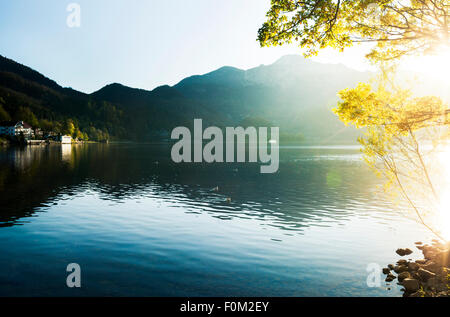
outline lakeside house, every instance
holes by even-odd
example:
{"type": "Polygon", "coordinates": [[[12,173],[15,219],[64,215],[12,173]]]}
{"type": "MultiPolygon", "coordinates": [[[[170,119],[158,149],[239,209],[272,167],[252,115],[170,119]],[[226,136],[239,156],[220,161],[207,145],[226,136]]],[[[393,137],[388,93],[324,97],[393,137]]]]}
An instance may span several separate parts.
{"type": "Polygon", "coordinates": [[[33,137],[34,133],[31,125],[23,121],[2,121],[4,122],[0,122],[0,135],[14,136],[18,136],[22,135],[26,138],[30,138],[33,137]]]}
{"type": "Polygon", "coordinates": [[[4,121],[0,123],[0,136],[16,137],[23,136],[27,143],[32,145],[35,144],[41,144],[46,141],[52,140],[64,144],[72,144],[72,137],[68,135],[57,135],[53,132],[48,132],[46,135],[40,128],[33,129],[33,127],[27,123],[23,121],[4,121]],[[35,137],[40,139],[35,139],[35,137]]]}
{"type": "Polygon", "coordinates": [[[63,135],[59,137],[59,141],[63,144],[71,144],[72,142],[72,137],[67,135],[63,135]]]}

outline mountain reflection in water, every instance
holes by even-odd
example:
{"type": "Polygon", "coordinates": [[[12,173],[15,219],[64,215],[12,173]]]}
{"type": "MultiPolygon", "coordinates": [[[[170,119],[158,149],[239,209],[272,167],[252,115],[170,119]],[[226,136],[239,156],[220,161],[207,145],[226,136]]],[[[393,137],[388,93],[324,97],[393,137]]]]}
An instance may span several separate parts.
{"type": "MultiPolygon", "coordinates": [[[[0,149],[0,238],[8,239],[10,251],[1,250],[0,295],[175,295],[242,296],[265,295],[269,296],[336,295],[400,295],[396,286],[388,293],[384,288],[372,289],[365,285],[366,265],[374,261],[384,265],[394,260],[392,252],[401,243],[410,243],[426,234],[417,224],[401,215],[389,200],[376,187],[380,182],[363,164],[357,147],[312,147],[290,146],[280,148],[280,168],[276,174],[260,174],[260,164],[204,164],[200,163],[176,164],[170,161],[170,145],[104,144],[50,146],[0,149]],[[22,252],[33,252],[37,246],[45,248],[48,242],[48,253],[36,255],[35,261],[44,263],[65,262],[58,257],[72,247],[81,248],[67,255],[67,261],[79,261],[99,265],[106,263],[140,268],[122,272],[115,280],[97,276],[118,271],[106,268],[92,275],[91,288],[79,291],[59,290],[51,276],[56,273],[40,274],[45,289],[29,285],[24,276],[14,281],[12,272],[23,275],[37,273],[24,269],[29,264],[15,258],[22,252]],[[208,276],[232,270],[226,279],[208,276]],[[197,258],[186,258],[187,251],[195,251],[197,258]],[[97,249],[102,250],[100,259],[94,256],[97,249]],[[127,239],[126,249],[118,239],[127,239]],[[152,263],[143,260],[150,255],[152,263]],[[69,240],[71,234],[76,241],[69,240]]],[[[46,264],[48,273],[57,264],[46,264]]]]}

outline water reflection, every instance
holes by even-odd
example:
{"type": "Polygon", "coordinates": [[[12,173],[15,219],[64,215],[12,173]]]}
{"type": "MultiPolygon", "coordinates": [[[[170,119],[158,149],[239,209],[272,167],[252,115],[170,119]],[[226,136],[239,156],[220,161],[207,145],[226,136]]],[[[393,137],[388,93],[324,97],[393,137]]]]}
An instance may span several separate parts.
{"type": "Polygon", "coordinates": [[[358,202],[367,198],[373,191],[372,178],[365,168],[355,169],[355,164],[361,165],[359,161],[351,158],[358,156],[356,148],[281,149],[281,167],[276,175],[259,174],[259,164],[192,164],[178,165],[170,162],[169,146],[101,145],[95,144],[83,146],[65,145],[61,146],[16,148],[2,151],[0,155],[0,199],[1,203],[0,226],[11,226],[34,214],[38,207],[57,201],[61,195],[73,195],[89,189],[98,192],[100,199],[120,202],[127,199],[160,198],[177,205],[189,212],[206,213],[221,219],[230,219],[234,217],[265,219],[268,224],[288,230],[293,230],[312,225],[326,226],[328,221],[342,221],[359,208],[358,202]],[[310,158],[325,157],[320,165],[310,158]],[[220,191],[213,191],[216,186],[220,191]]]}
{"type": "MultiPolygon", "coordinates": [[[[411,239],[420,239],[414,224],[400,220],[391,203],[376,191],[377,180],[359,159],[357,148],[280,148],[280,171],[275,174],[260,174],[260,164],[175,164],[170,161],[170,147],[166,145],[93,144],[83,145],[0,149],[0,228],[0,238],[4,247],[0,249],[0,295],[53,296],[251,296],[386,295],[385,290],[366,288],[367,263],[385,265],[395,254],[393,248],[414,243],[406,236],[397,234],[397,229],[414,231],[411,239]],[[86,275],[86,287],[75,291],[64,286],[66,264],[80,262],[86,275]],[[390,246],[395,239],[400,244],[390,246]]],[[[400,291],[392,284],[392,294],[399,295],[400,291]]]]}
{"type": "Polygon", "coordinates": [[[72,145],[70,144],[61,144],[61,148],[62,160],[63,161],[70,163],[72,160],[72,145]]]}

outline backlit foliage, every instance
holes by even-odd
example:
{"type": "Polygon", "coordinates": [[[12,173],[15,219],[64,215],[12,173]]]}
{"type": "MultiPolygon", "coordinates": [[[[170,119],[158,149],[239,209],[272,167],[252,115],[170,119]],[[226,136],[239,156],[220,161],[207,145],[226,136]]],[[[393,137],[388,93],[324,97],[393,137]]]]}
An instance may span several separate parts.
{"type": "Polygon", "coordinates": [[[342,50],[356,42],[375,42],[376,46],[370,55],[372,61],[395,59],[407,54],[420,54],[432,51],[449,42],[449,0],[395,1],[391,0],[323,0],[307,1],[285,0],[272,0],[270,9],[267,15],[267,20],[259,30],[258,39],[262,46],[274,46],[297,41],[301,47],[306,48],[306,55],[314,55],[321,49],[328,46],[342,50]]]}
{"type": "Polygon", "coordinates": [[[428,211],[437,209],[442,197],[449,194],[441,191],[441,180],[447,181],[447,177],[442,171],[436,170],[433,154],[443,147],[448,147],[450,114],[449,105],[436,96],[414,97],[412,92],[401,88],[395,80],[396,63],[406,55],[425,55],[450,46],[449,27],[450,17],[449,12],[450,0],[412,0],[408,1],[378,0],[318,0],[314,1],[272,0],[266,21],[258,31],[258,40],[262,46],[276,46],[296,41],[304,50],[305,56],[316,55],[321,48],[332,47],[341,51],[355,43],[366,42],[374,43],[373,50],[366,56],[381,69],[381,75],[375,86],[361,82],[356,88],[344,90],[338,93],[341,100],[334,111],[343,122],[364,129],[365,133],[359,140],[365,160],[377,174],[386,178],[386,188],[391,188],[393,184],[413,208],[421,223],[442,239],[439,231],[425,219],[428,211]]]}

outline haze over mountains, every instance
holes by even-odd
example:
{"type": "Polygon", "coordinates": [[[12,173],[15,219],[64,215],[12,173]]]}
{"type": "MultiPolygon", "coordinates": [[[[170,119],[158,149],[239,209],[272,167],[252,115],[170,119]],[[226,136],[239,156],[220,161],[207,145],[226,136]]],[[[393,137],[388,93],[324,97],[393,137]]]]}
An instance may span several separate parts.
{"type": "Polygon", "coordinates": [[[188,77],[172,87],[162,86],[150,91],[132,88],[116,83],[108,85],[91,94],[87,94],[63,87],[35,71],[4,57],[0,57],[0,105],[12,119],[18,119],[24,108],[28,108],[39,120],[62,121],[70,117],[82,131],[88,131],[91,127],[108,132],[110,136],[117,139],[147,141],[153,141],[168,137],[173,128],[180,125],[191,126],[194,118],[202,118],[205,126],[212,125],[221,127],[263,123],[279,126],[281,134],[304,134],[305,142],[318,143],[328,143],[346,141],[353,141],[358,133],[344,126],[331,111],[338,99],[337,92],[342,89],[355,86],[359,81],[366,81],[371,77],[370,73],[359,72],[340,65],[317,63],[299,56],[285,56],[273,64],[260,66],[246,71],[231,67],[223,67],[207,74],[188,77]]]}

